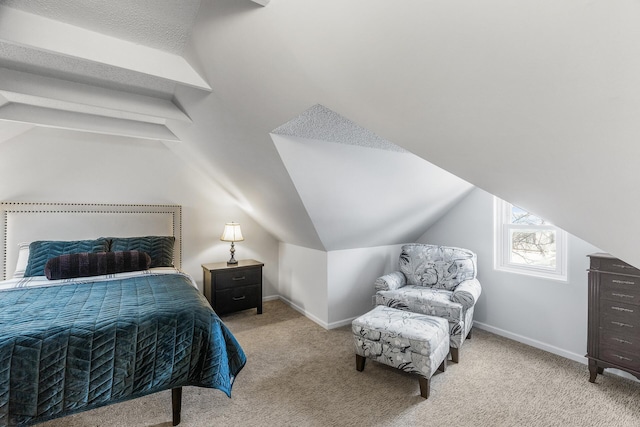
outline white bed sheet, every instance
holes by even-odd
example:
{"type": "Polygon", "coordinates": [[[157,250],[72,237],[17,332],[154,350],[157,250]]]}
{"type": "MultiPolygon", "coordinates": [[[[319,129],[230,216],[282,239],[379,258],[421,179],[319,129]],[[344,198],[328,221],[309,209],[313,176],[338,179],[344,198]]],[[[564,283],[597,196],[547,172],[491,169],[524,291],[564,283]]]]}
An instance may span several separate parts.
{"type": "Polygon", "coordinates": [[[197,284],[191,276],[174,268],[168,267],[158,267],[150,269],[139,271],[119,273],[104,275],[66,279],[54,280],[49,280],[44,276],[37,276],[18,278],[0,281],[0,292],[10,290],[29,287],[58,286],[72,284],[78,284],[94,282],[99,282],[113,280],[117,280],[148,275],[156,275],[179,274],[189,278],[193,286],[197,289],[197,284]]]}

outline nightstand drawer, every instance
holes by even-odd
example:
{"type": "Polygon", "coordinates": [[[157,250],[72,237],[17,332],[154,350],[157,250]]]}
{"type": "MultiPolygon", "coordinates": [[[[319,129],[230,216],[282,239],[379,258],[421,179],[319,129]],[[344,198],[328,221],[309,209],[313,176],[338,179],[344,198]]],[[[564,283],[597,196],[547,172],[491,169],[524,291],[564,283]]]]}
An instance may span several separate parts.
{"type": "Polygon", "coordinates": [[[217,290],[241,286],[250,285],[261,283],[261,268],[248,268],[246,269],[240,269],[215,273],[215,285],[217,290]]]}
{"type": "Polygon", "coordinates": [[[245,286],[235,287],[216,291],[214,298],[214,309],[218,314],[222,314],[257,307],[261,300],[261,286],[258,284],[245,286]]]}

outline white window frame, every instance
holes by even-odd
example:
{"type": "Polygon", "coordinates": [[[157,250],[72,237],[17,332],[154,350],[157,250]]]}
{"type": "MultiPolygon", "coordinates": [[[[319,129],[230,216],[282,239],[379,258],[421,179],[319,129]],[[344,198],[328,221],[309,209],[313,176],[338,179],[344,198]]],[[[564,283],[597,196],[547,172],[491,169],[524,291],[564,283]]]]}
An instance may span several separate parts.
{"type": "Polygon", "coordinates": [[[513,205],[497,197],[494,197],[494,268],[497,270],[567,282],[567,254],[568,250],[567,245],[568,240],[566,231],[550,224],[540,225],[511,224],[511,210],[513,205]],[[512,230],[547,230],[554,229],[556,233],[556,268],[518,264],[510,261],[510,234],[512,230]]]}

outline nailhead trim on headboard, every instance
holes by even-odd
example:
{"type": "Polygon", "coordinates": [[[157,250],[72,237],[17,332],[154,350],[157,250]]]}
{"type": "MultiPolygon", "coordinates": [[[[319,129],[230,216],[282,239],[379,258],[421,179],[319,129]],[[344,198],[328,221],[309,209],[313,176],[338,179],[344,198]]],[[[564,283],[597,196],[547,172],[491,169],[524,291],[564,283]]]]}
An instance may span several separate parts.
{"type": "Polygon", "coordinates": [[[7,246],[8,220],[7,213],[108,213],[119,214],[123,213],[130,214],[169,214],[173,215],[172,232],[176,236],[176,226],[178,229],[179,261],[179,265],[182,266],[182,209],[180,205],[132,204],[81,203],[31,202],[0,202],[0,210],[2,211],[3,233],[2,237],[3,251],[3,258],[2,262],[3,270],[3,280],[6,280],[7,262],[7,246]],[[44,206],[52,209],[40,208],[44,206]]]}

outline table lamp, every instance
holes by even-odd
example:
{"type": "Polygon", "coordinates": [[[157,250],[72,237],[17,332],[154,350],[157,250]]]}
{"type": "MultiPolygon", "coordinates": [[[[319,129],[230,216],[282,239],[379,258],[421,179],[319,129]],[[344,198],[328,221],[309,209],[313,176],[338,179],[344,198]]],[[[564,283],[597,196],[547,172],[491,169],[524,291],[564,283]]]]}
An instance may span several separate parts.
{"type": "Polygon", "coordinates": [[[221,241],[231,242],[231,246],[230,251],[231,255],[230,259],[227,263],[227,265],[234,265],[239,262],[234,258],[235,251],[234,242],[240,241],[244,240],[239,223],[233,222],[229,222],[231,223],[226,223],[222,234],[220,238],[221,241]]]}

